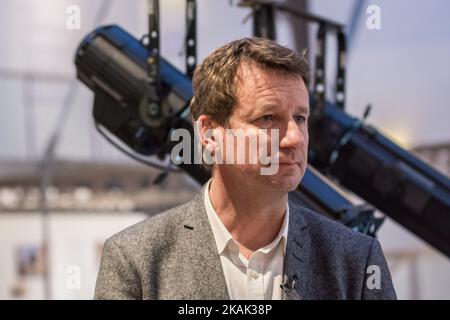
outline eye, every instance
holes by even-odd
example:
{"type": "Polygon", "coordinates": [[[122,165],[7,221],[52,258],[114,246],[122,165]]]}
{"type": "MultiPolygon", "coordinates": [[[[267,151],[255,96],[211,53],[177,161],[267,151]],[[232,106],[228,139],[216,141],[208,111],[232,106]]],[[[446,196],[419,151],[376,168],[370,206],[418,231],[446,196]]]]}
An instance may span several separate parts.
{"type": "Polygon", "coordinates": [[[306,117],[305,117],[301,115],[297,115],[295,116],[294,117],[295,121],[300,124],[302,124],[306,122],[306,117]]]}
{"type": "Polygon", "coordinates": [[[273,121],[273,117],[274,119],[273,115],[267,114],[269,115],[265,115],[259,118],[259,120],[266,121],[266,122],[271,121],[273,121]]]}

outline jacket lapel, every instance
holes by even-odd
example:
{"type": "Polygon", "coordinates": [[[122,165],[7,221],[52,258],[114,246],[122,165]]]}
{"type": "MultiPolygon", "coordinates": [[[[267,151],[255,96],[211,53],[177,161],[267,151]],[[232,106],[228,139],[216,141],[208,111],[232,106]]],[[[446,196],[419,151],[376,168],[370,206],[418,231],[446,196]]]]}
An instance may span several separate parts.
{"type": "Polygon", "coordinates": [[[190,252],[191,260],[191,269],[196,282],[196,286],[195,299],[202,299],[229,300],[229,296],[225,278],[212,231],[208,220],[204,203],[204,195],[205,185],[200,193],[191,201],[191,205],[187,208],[183,227],[186,229],[187,233],[186,241],[188,241],[187,247],[190,252]]]}
{"type": "Polygon", "coordinates": [[[288,234],[284,272],[284,284],[286,284],[288,288],[284,290],[284,294],[283,296],[285,300],[296,300],[305,298],[310,277],[307,273],[306,263],[307,261],[310,249],[310,238],[306,228],[307,228],[307,224],[302,214],[301,208],[289,201],[290,210],[288,234]]]}

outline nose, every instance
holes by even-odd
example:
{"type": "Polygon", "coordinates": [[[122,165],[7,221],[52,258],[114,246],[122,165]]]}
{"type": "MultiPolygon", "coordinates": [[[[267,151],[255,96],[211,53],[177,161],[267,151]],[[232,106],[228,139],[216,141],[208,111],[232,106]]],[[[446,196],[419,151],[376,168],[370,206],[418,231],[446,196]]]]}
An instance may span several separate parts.
{"type": "Polygon", "coordinates": [[[302,147],[307,141],[307,134],[308,134],[306,129],[304,130],[296,123],[294,119],[290,119],[287,123],[284,130],[280,132],[280,148],[287,148],[298,149],[302,147]]]}

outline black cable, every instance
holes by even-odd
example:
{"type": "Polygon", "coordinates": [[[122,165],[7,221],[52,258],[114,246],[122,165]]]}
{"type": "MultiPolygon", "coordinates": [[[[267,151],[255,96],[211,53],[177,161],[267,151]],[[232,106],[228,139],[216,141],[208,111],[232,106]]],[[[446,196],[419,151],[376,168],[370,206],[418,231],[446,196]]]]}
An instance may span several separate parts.
{"type": "Polygon", "coordinates": [[[117,143],[112,139],[110,138],[106,132],[107,130],[104,131],[101,127],[101,125],[97,122],[95,122],[95,126],[98,132],[110,143],[115,147],[126,155],[137,161],[141,163],[155,168],[161,170],[168,172],[172,172],[177,173],[183,172],[183,171],[179,169],[171,163],[170,164],[170,161],[168,166],[164,166],[156,162],[151,161],[144,159],[129,151],[124,148],[117,143]]]}

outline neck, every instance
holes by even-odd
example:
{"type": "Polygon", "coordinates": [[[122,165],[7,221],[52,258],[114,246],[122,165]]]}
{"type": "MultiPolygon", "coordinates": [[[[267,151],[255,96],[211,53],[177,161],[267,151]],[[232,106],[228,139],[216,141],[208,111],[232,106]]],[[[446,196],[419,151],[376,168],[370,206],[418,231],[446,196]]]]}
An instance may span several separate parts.
{"type": "Polygon", "coordinates": [[[214,174],[211,183],[209,193],[212,205],[224,225],[230,233],[235,241],[239,243],[243,248],[240,249],[254,251],[270,243],[277,237],[282,225],[287,206],[287,194],[281,194],[258,189],[254,186],[248,186],[242,181],[236,182],[224,180],[219,174],[214,174]]]}

